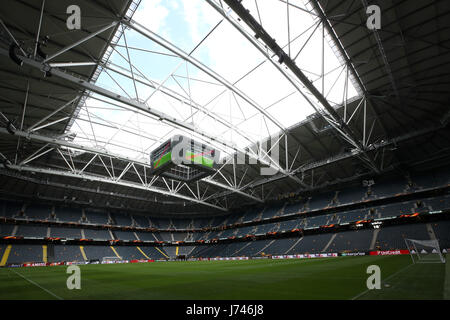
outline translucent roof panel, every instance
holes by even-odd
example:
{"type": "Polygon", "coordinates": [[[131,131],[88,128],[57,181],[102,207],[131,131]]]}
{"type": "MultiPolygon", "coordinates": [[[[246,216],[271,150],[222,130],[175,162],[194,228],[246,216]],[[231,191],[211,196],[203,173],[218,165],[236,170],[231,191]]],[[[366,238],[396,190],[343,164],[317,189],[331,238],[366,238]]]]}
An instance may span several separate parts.
{"type": "MultiPolygon", "coordinates": [[[[144,111],[138,111],[126,104],[92,93],[81,107],[70,130],[77,133],[76,142],[103,148],[129,157],[147,159],[149,152],[174,134],[184,134],[212,144],[223,151],[222,156],[230,155],[234,150],[216,142],[211,142],[209,138],[217,138],[239,148],[243,148],[300,122],[315,111],[303,95],[315,101],[311,95],[285,66],[281,65],[286,74],[302,89],[303,94],[272,64],[278,57],[267,58],[227,20],[204,0],[161,0],[149,1],[143,0],[132,18],[142,32],[121,26],[118,31],[119,40],[111,45],[112,52],[107,65],[103,67],[96,84],[122,97],[136,101],[145,106],[174,118],[178,123],[188,123],[196,128],[196,132],[178,128],[144,111]],[[151,36],[163,38],[198,63],[181,58],[155,41],[151,36]]],[[[332,104],[341,104],[345,98],[356,96],[356,91],[348,80],[348,93],[344,90],[346,79],[345,69],[331,47],[331,43],[318,18],[313,14],[304,1],[258,0],[243,0],[243,4],[265,29],[291,57],[305,74],[332,104]]],[[[253,33],[233,12],[227,11],[228,16],[238,23],[246,33],[253,33]]]]}

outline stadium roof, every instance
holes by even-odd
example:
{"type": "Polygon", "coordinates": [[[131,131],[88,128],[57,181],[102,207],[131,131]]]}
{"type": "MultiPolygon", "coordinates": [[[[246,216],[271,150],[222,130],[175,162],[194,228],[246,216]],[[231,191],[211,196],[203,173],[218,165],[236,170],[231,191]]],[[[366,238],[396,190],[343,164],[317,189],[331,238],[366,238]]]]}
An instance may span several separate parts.
{"type": "Polygon", "coordinates": [[[82,30],[66,30],[67,8],[73,1],[8,1],[1,2],[0,53],[0,156],[3,160],[1,193],[26,197],[156,213],[217,213],[248,203],[262,203],[282,193],[307,191],[378,175],[395,170],[408,170],[424,164],[437,165],[448,161],[450,142],[448,137],[450,58],[448,25],[449,3],[445,1],[408,2],[404,1],[266,1],[202,0],[185,2],[175,1],[77,1],[82,13],[82,30]],[[224,163],[215,175],[191,184],[149,175],[148,153],[170,136],[178,133],[189,135],[214,146],[222,151],[224,163]],[[373,31],[366,27],[366,6],[378,3],[382,14],[382,29],[373,31]],[[270,167],[277,173],[265,176],[261,169],[270,167]],[[238,164],[238,158],[246,158],[245,164],[238,164]]]}

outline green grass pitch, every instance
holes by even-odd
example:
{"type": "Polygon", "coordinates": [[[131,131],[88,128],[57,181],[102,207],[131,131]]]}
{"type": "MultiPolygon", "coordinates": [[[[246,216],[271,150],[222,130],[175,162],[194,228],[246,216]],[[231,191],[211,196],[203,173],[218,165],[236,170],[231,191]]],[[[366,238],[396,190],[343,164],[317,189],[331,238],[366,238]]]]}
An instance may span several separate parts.
{"type": "Polygon", "coordinates": [[[81,265],[81,290],[70,290],[66,288],[67,266],[0,269],[0,299],[168,299],[172,300],[195,299],[288,299],[449,299],[450,263],[442,264],[411,264],[410,256],[365,256],[311,259],[227,261],[168,262],[104,265],[81,265]],[[369,276],[366,272],[368,265],[378,265],[381,269],[382,289],[367,291],[366,281],[369,276]]]}

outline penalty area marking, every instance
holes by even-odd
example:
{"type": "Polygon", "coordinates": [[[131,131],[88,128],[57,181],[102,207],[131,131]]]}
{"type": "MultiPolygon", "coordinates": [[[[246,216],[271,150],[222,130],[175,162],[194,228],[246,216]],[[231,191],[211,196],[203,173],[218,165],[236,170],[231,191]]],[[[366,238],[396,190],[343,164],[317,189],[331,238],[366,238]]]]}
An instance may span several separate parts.
{"type": "MultiPolygon", "coordinates": [[[[388,280],[407,269],[409,267],[415,264],[410,264],[399,270],[382,281],[382,285],[383,284],[388,280]]],[[[370,291],[372,291],[373,290],[366,289],[366,290],[357,295],[350,299],[351,300],[355,300],[359,298],[370,291]]]]}
{"type": "Polygon", "coordinates": [[[47,289],[41,286],[35,282],[19,273],[14,270],[10,270],[20,276],[22,278],[34,285],[38,287],[51,295],[59,300],[64,300],[64,299],[58,296],[47,289]]]}

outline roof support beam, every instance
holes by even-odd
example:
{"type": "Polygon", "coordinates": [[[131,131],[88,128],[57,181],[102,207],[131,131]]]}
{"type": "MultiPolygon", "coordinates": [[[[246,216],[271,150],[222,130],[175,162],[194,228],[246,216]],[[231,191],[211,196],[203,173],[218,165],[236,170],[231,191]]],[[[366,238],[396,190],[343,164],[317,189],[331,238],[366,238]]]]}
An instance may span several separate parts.
{"type": "MultiPolygon", "coordinates": [[[[28,132],[32,132],[35,131],[34,127],[38,126],[47,120],[51,117],[65,108],[75,102],[75,100],[79,99],[79,97],[78,96],[73,99],[69,101],[60,107],[32,125],[28,128],[27,129],[28,132]]],[[[21,126],[21,130],[23,129],[21,126]]]]}
{"type": "Polygon", "coordinates": [[[163,204],[174,204],[174,202],[155,201],[153,198],[136,196],[134,195],[108,191],[78,186],[74,186],[47,180],[39,179],[32,177],[25,176],[15,171],[1,169],[0,174],[1,175],[21,180],[36,184],[58,188],[66,190],[68,189],[83,192],[90,193],[98,195],[98,194],[106,196],[130,200],[130,199],[140,201],[152,203],[163,204]]]}
{"type": "MultiPolygon", "coordinates": [[[[382,141],[378,143],[371,144],[369,148],[371,152],[375,152],[381,149],[383,149],[391,145],[395,145],[401,142],[428,134],[432,133],[445,127],[445,123],[443,125],[436,127],[435,126],[426,128],[410,133],[390,139],[382,141]]],[[[352,152],[348,152],[344,153],[322,160],[303,165],[296,169],[292,171],[295,174],[299,174],[338,162],[347,159],[358,156],[358,152],[362,151],[353,150],[352,152]]],[[[286,178],[281,175],[274,175],[246,185],[241,189],[253,188],[275,181],[280,180],[286,178]]]]}
{"type": "Polygon", "coordinates": [[[107,30],[117,25],[118,21],[115,21],[95,32],[91,33],[87,36],[79,40],[74,43],[67,46],[63,48],[57,52],[51,55],[44,60],[44,64],[51,60],[69,50],[85,42],[90,39],[107,30]]]}
{"type": "MultiPolygon", "coordinates": [[[[76,77],[57,68],[50,68],[49,65],[23,56],[19,56],[25,65],[41,70],[46,70],[46,72],[52,75],[65,80],[78,86],[83,89],[93,92],[116,101],[159,119],[174,127],[177,127],[192,132],[205,139],[219,144],[246,155],[265,166],[267,166],[289,177],[296,182],[301,184],[301,180],[287,172],[273,161],[266,161],[267,156],[263,157],[258,154],[239,148],[232,143],[216,137],[212,137],[207,133],[190,123],[179,120],[138,101],[124,97],[97,85],[76,77]]],[[[0,47],[0,54],[8,57],[8,51],[0,47]]]]}
{"type": "Polygon", "coordinates": [[[57,68],[64,67],[75,67],[90,66],[94,66],[98,64],[99,63],[95,62],[88,61],[86,62],[65,62],[53,63],[49,63],[50,67],[59,67],[57,68]]]}
{"type": "Polygon", "coordinates": [[[24,50],[20,45],[16,39],[11,32],[4,23],[2,19],[0,19],[0,23],[4,29],[16,46],[17,46],[24,56],[26,56],[26,52],[24,50]]]}
{"type": "MultiPolygon", "coordinates": [[[[328,33],[332,39],[335,44],[337,49],[344,60],[347,68],[347,72],[349,72],[351,79],[355,86],[356,90],[368,100],[371,104],[375,112],[374,112],[377,120],[380,125],[385,133],[387,135],[387,131],[381,120],[380,120],[376,111],[376,105],[374,101],[369,97],[371,96],[362,82],[356,70],[356,69],[333,29],[328,19],[317,0],[313,0],[309,2],[317,15],[322,21],[328,33]]],[[[345,107],[348,101],[344,100],[345,107]]],[[[345,113],[343,117],[346,117],[345,113]]]]}
{"type": "MultiPolygon", "coordinates": [[[[139,165],[143,167],[150,168],[150,166],[148,163],[132,159],[127,157],[114,154],[104,150],[81,145],[55,137],[50,137],[38,134],[26,132],[25,131],[15,130],[13,135],[27,139],[44,143],[48,145],[61,146],[78,150],[84,152],[90,153],[95,155],[108,157],[113,158],[133,164],[139,165]]],[[[200,181],[204,181],[206,183],[214,185],[221,188],[248,198],[257,202],[263,203],[263,200],[259,198],[249,194],[237,188],[220,183],[209,178],[205,178],[200,181]]],[[[11,135],[6,128],[0,128],[0,134],[6,134],[11,135]]],[[[27,159],[27,163],[32,160],[27,159]]],[[[84,169],[83,170],[78,173],[83,173],[84,169]]],[[[49,151],[51,150],[47,150],[46,153],[49,151]]]]}
{"type": "MultiPolygon", "coordinates": [[[[151,40],[165,48],[184,60],[190,63],[223,85],[248,103],[273,123],[285,134],[286,130],[278,120],[273,117],[263,108],[234,85],[196,59],[173,44],[153,32],[137,22],[133,20],[125,19],[121,22],[131,29],[139,33],[143,36],[151,40]]],[[[273,169],[282,173],[303,186],[302,181],[296,177],[291,175],[281,167],[276,165],[273,161],[262,161],[263,158],[257,157],[257,160],[273,169]]],[[[244,151],[234,148],[235,150],[249,155],[250,157],[255,158],[255,156],[251,155],[244,151]]]]}
{"type": "Polygon", "coordinates": [[[103,177],[84,173],[80,174],[67,171],[57,170],[37,167],[16,165],[8,165],[7,168],[14,170],[21,171],[38,173],[54,175],[72,178],[83,179],[98,182],[123,186],[152,192],[181,199],[211,207],[223,211],[228,211],[227,208],[220,206],[201,200],[195,198],[172,192],[163,189],[150,186],[145,186],[141,184],[126,181],[122,180],[120,181],[116,181],[103,177]]]}
{"type": "Polygon", "coordinates": [[[39,43],[39,40],[41,28],[43,17],[44,10],[45,4],[45,0],[42,0],[41,10],[40,15],[38,27],[38,32],[37,30],[36,36],[34,52],[34,57],[36,57],[39,43]]]}
{"type": "Polygon", "coordinates": [[[159,36],[135,21],[131,20],[123,19],[122,23],[147,38],[151,40],[177,55],[179,57],[187,61],[232,91],[266,117],[283,131],[285,130],[283,126],[260,106],[243,92],[231,83],[199,61],[173,44],[159,36]]]}
{"type": "MultiPolygon", "coordinates": [[[[196,102],[184,96],[179,93],[174,91],[160,83],[154,80],[145,77],[132,63],[132,67],[139,71],[142,75],[142,80],[138,75],[134,75],[135,79],[133,80],[153,89],[158,89],[159,91],[172,98],[187,105],[190,105],[199,111],[209,116],[220,123],[228,128],[233,130],[240,134],[243,138],[249,141],[249,143],[255,143],[255,141],[251,141],[245,133],[236,126],[232,124],[219,115],[213,113],[209,110],[196,102]]],[[[114,72],[130,79],[134,78],[131,74],[127,74],[128,70],[121,70],[120,71],[121,67],[109,62],[107,65],[101,64],[103,68],[114,72]]]]}
{"type": "Polygon", "coordinates": [[[264,55],[269,58],[269,60],[291,83],[319,114],[339,132],[342,137],[360,151],[360,158],[374,171],[378,173],[379,169],[373,160],[365,151],[365,147],[357,137],[351,128],[344,122],[336,111],[325,98],[310,81],[290,57],[264,29],[241,3],[240,1],[234,0],[224,0],[237,15],[252,29],[256,36],[256,38],[248,34],[237,22],[233,20],[215,0],[205,0],[223,16],[245,37],[264,55]],[[274,53],[278,56],[280,62],[284,64],[320,103],[325,110],[319,110],[315,104],[303,91],[303,90],[280,65],[271,59],[264,46],[255,39],[258,38],[274,53]]]}
{"type": "MultiPolygon", "coordinates": [[[[401,102],[399,94],[395,80],[385,51],[384,48],[380,35],[377,29],[373,29],[373,34],[377,43],[379,51],[384,63],[386,72],[387,72],[392,88],[397,99],[397,102],[401,102]]],[[[369,6],[366,0],[361,0],[361,1],[363,5],[365,9],[369,6]]]]}

